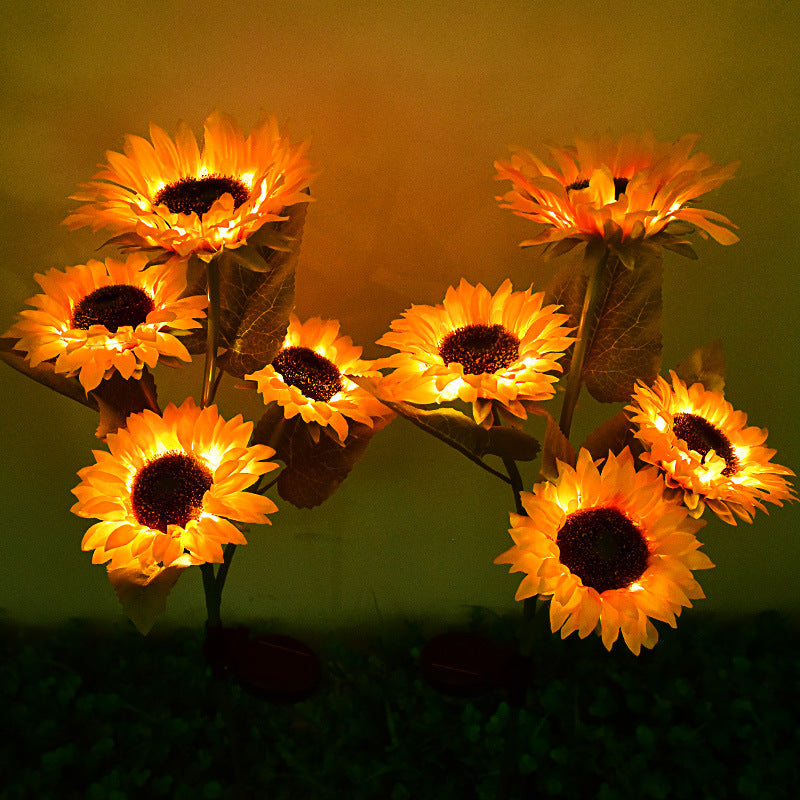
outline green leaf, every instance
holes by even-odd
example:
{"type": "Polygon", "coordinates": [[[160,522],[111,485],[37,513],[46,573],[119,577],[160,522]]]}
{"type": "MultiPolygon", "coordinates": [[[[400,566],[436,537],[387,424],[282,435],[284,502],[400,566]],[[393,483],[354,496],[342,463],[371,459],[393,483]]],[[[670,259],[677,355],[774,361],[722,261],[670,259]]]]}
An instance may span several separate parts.
{"type": "Polygon", "coordinates": [[[577,462],[577,455],[575,450],[552,415],[544,409],[537,409],[535,413],[546,418],[546,426],[544,448],[541,470],[541,477],[554,482],[558,476],[557,459],[574,467],[577,462]]]}
{"type": "MultiPolygon", "coordinates": [[[[281,223],[277,225],[265,225],[249,236],[247,242],[249,246],[254,246],[261,250],[268,249],[284,252],[290,252],[294,249],[296,241],[295,237],[291,232],[293,229],[291,225],[285,225],[285,223],[281,223]]],[[[288,212],[291,218],[291,212],[300,210],[296,208],[293,208],[288,212]]],[[[307,206],[302,204],[304,211],[307,206]]]]}
{"type": "Polygon", "coordinates": [[[725,381],[726,362],[721,339],[717,339],[707,344],[697,348],[678,365],[675,370],[676,374],[688,385],[698,382],[702,383],[708,391],[723,392],[725,381]]]}
{"type": "Polygon", "coordinates": [[[542,255],[545,260],[551,260],[570,251],[584,240],[577,238],[564,238],[548,244],[543,250],[542,255]]]}
{"type": "MultiPolygon", "coordinates": [[[[216,257],[220,272],[220,346],[224,351],[218,360],[218,365],[237,379],[262,368],[272,361],[283,343],[290,313],[294,305],[294,277],[306,211],[306,203],[292,205],[287,211],[288,220],[266,225],[250,236],[244,247],[222,250],[216,257]]],[[[189,262],[187,296],[207,293],[206,264],[194,255],[189,262]]],[[[206,349],[206,324],[201,328],[181,337],[182,342],[193,356],[203,354],[206,349]]]]}
{"type": "Polygon", "coordinates": [[[76,376],[68,377],[54,371],[54,361],[45,361],[33,369],[24,352],[12,349],[18,340],[10,338],[0,338],[0,358],[19,371],[40,383],[100,413],[96,436],[105,442],[106,436],[124,425],[128,415],[151,407],[150,397],[155,403],[156,389],[153,377],[145,367],[141,381],[133,379],[125,380],[116,370],[109,379],[101,382],[98,387],[87,394],[76,376]]]}
{"type": "Polygon", "coordinates": [[[223,796],[223,791],[222,784],[215,780],[207,782],[203,788],[202,797],[206,800],[214,800],[223,796]]]}
{"type": "Polygon", "coordinates": [[[636,265],[637,254],[634,249],[623,247],[613,247],[612,251],[627,270],[633,270],[636,265]]]}
{"type": "Polygon", "coordinates": [[[218,362],[220,367],[235,377],[243,378],[245,374],[256,371],[272,361],[283,343],[290,313],[294,305],[294,278],[306,208],[306,204],[296,204],[289,210],[289,219],[281,224],[280,233],[292,237],[292,249],[282,251],[255,244],[257,251],[268,267],[266,271],[257,272],[242,267],[230,253],[221,261],[221,342],[227,349],[218,362]]]}
{"type": "Polygon", "coordinates": [[[517,428],[493,428],[488,431],[461,412],[451,408],[428,409],[405,402],[393,400],[381,392],[375,380],[356,376],[347,377],[375,396],[385,405],[396,413],[404,417],[427,433],[442,441],[468,457],[486,467],[482,460],[485,455],[495,455],[516,460],[533,460],[539,451],[539,445],[535,438],[517,428]]]}
{"type": "Polygon", "coordinates": [[[646,241],[649,247],[660,247],[675,252],[683,257],[696,261],[698,257],[687,235],[694,233],[696,229],[694,225],[681,221],[674,221],[661,231],[653,236],[649,237],[646,241]]]}
{"type": "Polygon", "coordinates": [[[255,248],[248,246],[242,246],[228,251],[228,253],[239,266],[246,270],[264,273],[268,272],[272,269],[269,264],[255,248]]]}
{"type": "Polygon", "coordinates": [[[499,456],[504,459],[510,459],[516,461],[533,461],[539,453],[540,447],[539,442],[532,436],[517,428],[502,426],[492,426],[488,431],[489,438],[486,453],[499,456]]]}
{"type": "Polygon", "coordinates": [[[683,257],[693,260],[698,260],[698,256],[689,241],[666,239],[661,243],[664,248],[675,252],[683,257]]]}
{"type": "Polygon", "coordinates": [[[283,408],[276,403],[270,403],[266,408],[265,412],[255,424],[249,444],[262,444],[270,447],[277,451],[278,445],[291,433],[284,431],[293,420],[287,420],[284,415],[283,408]]]}
{"type": "Polygon", "coordinates": [[[589,451],[594,459],[607,458],[609,451],[617,455],[627,446],[635,456],[642,452],[641,444],[633,435],[630,422],[625,412],[622,410],[601,424],[591,433],[587,437],[581,446],[589,451]]]}
{"type": "Polygon", "coordinates": [[[115,246],[124,251],[129,250],[145,250],[162,249],[155,247],[142,236],[134,232],[127,232],[109,238],[102,243],[98,249],[111,245],[115,246]]]}
{"type": "Polygon", "coordinates": [[[107,571],[109,579],[125,612],[142,635],[146,635],[152,628],[157,618],[163,614],[166,608],[166,599],[185,568],[181,567],[169,567],[149,576],[138,569],[132,567],[107,571]]]}
{"type": "Polygon", "coordinates": [[[334,440],[323,431],[315,442],[311,431],[320,432],[319,426],[306,423],[298,415],[286,421],[283,415],[283,409],[276,404],[271,404],[254,429],[251,443],[267,444],[275,449],[277,457],[286,464],[278,479],[277,485],[280,497],[299,508],[310,508],[319,505],[331,496],[341,484],[364,453],[372,437],[390,422],[394,415],[374,420],[373,427],[360,423],[349,422],[349,432],[344,444],[334,440]]]}
{"type": "Polygon", "coordinates": [[[683,236],[695,233],[697,229],[694,225],[683,220],[674,220],[669,222],[665,229],[654,237],[651,238],[656,239],[666,235],[683,236]]]}
{"type": "MultiPolygon", "coordinates": [[[[590,340],[582,374],[583,382],[592,396],[600,402],[623,402],[629,399],[638,378],[650,385],[658,374],[661,358],[662,286],[662,256],[659,248],[639,247],[635,255],[635,269],[628,269],[614,253],[609,255],[603,290],[599,299],[595,324],[589,331],[590,340]]],[[[556,275],[547,288],[545,302],[561,304],[570,316],[572,325],[578,327],[588,280],[585,261],[598,256],[590,252],[587,245],[587,259],[582,263],[570,263],[556,275]]],[[[564,367],[566,373],[569,368],[568,362],[564,367]]]]}
{"type": "Polygon", "coordinates": [[[139,251],[153,253],[153,256],[147,261],[147,266],[151,266],[165,263],[174,256],[174,253],[161,247],[152,245],[147,239],[134,232],[126,232],[110,238],[101,244],[98,250],[110,245],[116,246],[124,253],[139,251]]]}
{"type": "Polygon", "coordinates": [[[118,428],[125,427],[127,418],[130,414],[139,412],[152,406],[156,401],[157,392],[154,379],[151,373],[145,367],[141,380],[131,379],[125,380],[116,370],[109,379],[103,381],[90,393],[97,402],[100,415],[96,436],[104,442],[109,433],[115,433],[118,428]]]}
{"type": "Polygon", "coordinates": [[[19,340],[12,338],[0,338],[0,358],[15,369],[36,381],[94,410],[98,410],[96,398],[87,395],[77,377],[67,377],[54,371],[54,361],[44,361],[36,367],[31,367],[26,352],[13,349],[19,340]]]}
{"type": "Polygon", "coordinates": [[[486,429],[478,425],[474,421],[458,410],[450,408],[426,409],[403,402],[390,401],[389,407],[429,434],[439,439],[463,454],[480,458],[487,454],[489,446],[489,434],[486,429]]]}

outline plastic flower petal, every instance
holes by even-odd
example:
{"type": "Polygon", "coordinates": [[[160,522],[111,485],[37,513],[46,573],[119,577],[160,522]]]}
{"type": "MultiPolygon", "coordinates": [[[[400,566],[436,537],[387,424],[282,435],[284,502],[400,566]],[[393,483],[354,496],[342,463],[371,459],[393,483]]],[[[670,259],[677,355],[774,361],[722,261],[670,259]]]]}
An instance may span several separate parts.
{"type": "Polygon", "coordinates": [[[641,135],[629,134],[617,142],[607,137],[584,140],[576,137],[574,146],[548,148],[556,165],[551,165],[524,149],[515,149],[510,160],[495,162],[497,180],[510,180],[513,188],[499,199],[502,208],[509,208],[516,214],[546,226],[538,236],[523,242],[523,247],[564,239],[613,238],[626,241],[651,237],[663,231],[670,223],[680,220],[691,225],[704,238],[710,237],[723,244],[733,244],[739,238],[728,228],[736,226],[725,217],[713,211],[695,208],[691,203],[699,196],[719,186],[733,176],[738,164],[718,166],[704,153],[690,154],[699,137],[691,133],[672,143],[656,142],[651,132],[641,135]]]}
{"type": "Polygon", "coordinates": [[[285,207],[311,199],[305,190],[311,179],[311,165],[306,155],[309,143],[294,145],[281,135],[276,119],[262,112],[248,137],[230,116],[214,111],[205,122],[205,138],[202,150],[185,122],[179,122],[174,141],[158,126],[150,124],[150,141],[135,135],[126,136],[123,154],[107,150],[107,164],[71,198],[86,202],[63,221],[71,230],[88,225],[94,230],[105,228],[121,233],[137,233],[145,245],[187,256],[193,253],[208,261],[220,248],[237,248],[266,223],[282,219],[285,207]]]}
{"type": "Polygon", "coordinates": [[[201,410],[190,397],[179,407],[169,403],[162,416],[148,410],[128,416],[126,427],[107,437],[108,451],[94,451],[96,463],[77,472],[82,482],[72,490],[78,499],[71,510],[79,516],[101,520],[90,527],[82,540],[82,550],[93,550],[93,563],[109,562],[108,570],[137,566],[146,572],[168,567],[223,561],[222,544],[246,544],[246,538],[231,521],[268,524],[267,514],[278,510],[270,499],[245,490],[277,464],[266,461],[275,451],[264,445],[247,446],[253,425],[238,415],[228,422],[220,417],[214,405],[201,410]]]}
{"type": "Polygon", "coordinates": [[[770,462],[776,451],[765,447],[768,430],[747,425],[747,414],[733,409],[721,392],[708,391],[700,382],[688,387],[674,372],[670,372],[671,383],[660,376],[652,388],[637,383],[630,405],[625,408],[637,429],[635,435],[643,444],[646,450],[641,459],[661,468],[668,486],[681,492],[685,503],[694,515],[701,516],[706,505],[725,522],[736,525],[736,517],[751,523],[756,509],[765,510],[764,501],[782,506],[782,500],[795,500],[793,487],[785,477],[795,475],[790,469],[770,462]]]}
{"type": "Polygon", "coordinates": [[[257,383],[257,391],[262,394],[265,404],[275,401],[283,408],[285,418],[289,419],[299,414],[304,422],[318,425],[333,432],[334,438],[343,443],[348,434],[348,419],[372,427],[374,419],[386,416],[390,411],[374,397],[345,376],[381,377],[370,361],[360,360],[362,348],[354,346],[349,336],[339,336],[338,321],[312,318],[303,323],[292,313],[282,348],[269,365],[244,377],[257,383]]]}
{"type": "Polygon", "coordinates": [[[64,272],[54,269],[33,276],[45,292],[27,300],[36,310],[22,310],[18,320],[3,336],[19,339],[14,349],[25,350],[33,368],[45,361],[55,358],[55,371],[69,376],[77,375],[87,393],[116,370],[126,379],[140,379],[145,366],[153,368],[161,356],[191,361],[190,354],[174,334],[186,330],[200,327],[207,301],[205,296],[180,297],[186,288],[186,267],[178,261],[147,268],[147,257],[142,253],[131,254],[124,262],[112,258],[69,267],[64,272]]]}
{"type": "Polygon", "coordinates": [[[652,649],[659,635],[651,619],[663,621],[674,627],[683,607],[691,607],[691,600],[705,597],[691,570],[713,567],[694,535],[704,523],[690,517],[687,509],[676,499],[669,497],[658,471],[650,466],[637,472],[631,452],[626,448],[617,456],[610,453],[600,471],[588,451],[581,449],[575,468],[560,462],[558,480],[535,484],[532,493],[520,493],[527,516],[510,513],[514,546],[494,560],[496,564],[512,564],[510,572],[527,572],[516,594],[517,601],[538,595],[550,598],[550,616],[552,632],[560,630],[562,639],[576,630],[582,639],[597,629],[609,651],[621,632],[629,649],[638,655],[642,646],[652,649]]]}
{"type": "Polygon", "coordinates": [[[556,313],[559,306],[542,306],[544,293],[531,294],[531,290],[514,292],[510,280],[505,280],[493,296],[483,285],[473,286],[462,279],[457,289],[449,287],[442,305],[414,305],[390,325],[392,330],[376,342],[394,348],[401,352],[380,361],[381,366],[394,367],[381,386],[397,399],[422,404],[447,402],[458,398],[473,405],[473,414],[477,422],[490,425],[493,402],[517,418],[526,418],[525,402],[540,402],[552,397],[561,367],[558,361],[574,340],[569,334],[572,329],[565,326],[569,315],[556,313]]]}

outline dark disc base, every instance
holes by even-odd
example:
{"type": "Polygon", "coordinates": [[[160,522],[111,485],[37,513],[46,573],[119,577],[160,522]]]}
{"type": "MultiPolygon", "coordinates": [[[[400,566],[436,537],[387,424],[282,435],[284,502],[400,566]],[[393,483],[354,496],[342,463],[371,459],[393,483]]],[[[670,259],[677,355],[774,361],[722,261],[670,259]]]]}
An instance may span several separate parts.
{"type": "Polygon", "coordinates": [[[420,657],[420,666],[424,677],[434,688],[444,694],[459,697],[472,697],[496,688],[503,688],[518,692],[520,681],[527,680],[528,672],[526,666],[512,649],[495,643],[480,635],[468,632],[449,632],[437,636],[429,640],[422,649],[420,657]]]}
{"type": "Polygon", "coordinates": [[[320,683],[322,672],[321,660],[307,645],[292,637],[280,635],[260,635],[251,637],[248,628],[208,628],[205,649],[206,656],[212,669],[227,673],[247,691],[263,699],[278,703],[293,703],[306,699],[312,695],[320,683]]]}

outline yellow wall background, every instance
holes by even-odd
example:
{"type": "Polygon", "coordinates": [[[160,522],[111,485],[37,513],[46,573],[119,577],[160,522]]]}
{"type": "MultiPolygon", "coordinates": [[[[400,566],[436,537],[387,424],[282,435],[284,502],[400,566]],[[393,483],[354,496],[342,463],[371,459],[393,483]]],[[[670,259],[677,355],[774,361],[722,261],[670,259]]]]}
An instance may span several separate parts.
{"type": "MultiPolygon", "coordinates": [[[[740,224],[741,243],[728,247],[699,241],[699,263],[666,255],[664,365],[675,365],[695,346],[721,336],[728,355],[727,397],[758,426],[768,427],[778,463],[800,467],[798,413],[798,186],[800,4],[773,0],[676,0],[672,3],[509,0],[502,2],[333,2],[329,0],[142,2],[7,2],[0,20],[2,69],[0,181],[0,325],[5,330],[37,288],[32,272],[86,262],[104,237],[60,226],[77,183],[89,178],[106,149],[120,150],[125,133],[146,134],[150,119],[170,131],[182,117],[200,134],[203,120],[215,107],[233,114],[247,130],[262,107],[288,122],[295,139],[313,137],[312,157],[323,171],[314,186],[297,277],[297,313],[337,318],[368,358],[386,354],[373,343],[411,302],[436,303],[461,276],[494,289],[508,275],[517,288],[542,287],[558,266],[516,246],[533,226],[496,206],[492,164],[512,144],[537,149],[542,141],[569,142],[574,134],[652,129],[665,141],[693,131],[703,135],[699,147],[721,163],[742,160],[737,177],[710,196],[706,204],[740,224]]],[[[382,616],[458,618],[471,603],[510,611],[519,579],[491,561],[511,544],[506,530],[511,498],[506,486],[400,419],[378,436],[337,495],[317,510],[299,511],[283,503],[271,527],[255,528],[233,564],[222,608],[226,619],[261,618],[310,629],[373,624],[382,616]]],[[[87,522],[69,514],[76,471],[91,462],[96,420],[91,412],[0,365],[2,530],[0,534],[0,605],[6,618],[22,622],[60,621],[72,616],[113,619],[122,614],[104,574],[78,546],[87,522]]],[[[799,506],[759,514],[755,525],[731,528],[712,518],[700,535],[717,569],[698,575],[709,597],[697,606],[720,614],[772,608],[798,612],[799,506]]],[[[170,597],[166,622],[196,624],[205,619],[199,571],[191,570],[170,597]]],[[[161,402],[199,392],[200,375],[157,370],[161,402]]],[[[223,413],[258,418],[259,397],[227,382],[219,399],[223,413]]],[[[577,439],[612,410],[584,403],[578,410],[577,439]]],[[[522,471],[529,486],[537,470],[529,464],[522,471]]]]}

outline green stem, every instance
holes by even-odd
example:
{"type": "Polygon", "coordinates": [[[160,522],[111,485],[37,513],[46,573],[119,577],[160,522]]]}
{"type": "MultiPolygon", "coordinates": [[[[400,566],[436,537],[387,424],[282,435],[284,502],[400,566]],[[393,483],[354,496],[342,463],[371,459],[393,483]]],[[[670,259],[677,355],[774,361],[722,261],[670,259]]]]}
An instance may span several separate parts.
{"type": "Polygon", "coordinates": [[[215,573],[213,563],[204,563],[200,565],[203,581],[207,612],[207,625],[217,627],[221,626],[221,603],[222,593],[230,565],[236,550],[236,544],[228,543],[224,550],[224,560],[215,573]]]}
{"type": "Polygon", "coordinates": [[[485,464],[478,456],[474,457],[468,454],[467,455],[468,458],[488,472],[501,480],[507,483],[512,483],[507,476],[485,464]]]}
{"type": "Polygon", "coordinates": [[[263,495],[273,486],[277,483],[280,477],[280,473],[277,476],[264,486],[261,485],[261,481],[263,478],[263,475],[258,481],[249,491],[254,493],[263,495]]]}
{"type": "Polygon", "coordinates": [[[225,371],[218,369],[211,388],[210,400],[213,402],[225,371]]]}
{"type": "MultiPolygon", "coordinates": [[[[516,687],[513,689],[508,730],[506,736],[506,751],[496,793],[497,800],[506,800],[510,797],[518,774],[516,766],[520,753],[519,730],[519,716],[522,699],[516,696],[516,687]]],[[[518,514],[524,515],[525,511],[521,499],[523,484],[520,472],[514,459],[503,457],[502,460],[508,475],[514,498],[515,509],[518,514]]],[[[537,597],[525,599],[523,606],[523,624],[520,650],[524,657],[528,655],[525,645],[526,633],[536,609],[537,597]]],[[[501,416],[495,406],[492,407],[493,424],[498,426],[503,424],[501,416]]]]}
{"type": "Polygon", "coordinates": [[[514,496],[515,508],[517,514],[524,515],[525,511],[522,503],[520,494],[523,490],[522,480],[518,469],[516,463],[513,459],[503,458],[503,462],[509,476],[510,482],[514,496]]]}
{"type": "Polygon", "coordinates": [[[221,617],[220,613],[221,601],[221,591],[217,589],[217,584],[214,572],[214,567],[212,563],[204,563],[200,565],[203,582],[207,613],[207,626],[217,628],[221,626],[221,617]]]}
{"type": "Polygon", "coordinates": [[[573,414],[576,407],[582,384],[582,376],[586,357],[595,334],[599,316],[600,304],[605,301],[609,283],[609,250],[603,243],[597,244],[590,242],[587,246],[585,260],[594,259],[594,264],[589,275],[575,344],[570,367],[560,420],[560,427],[565,437],[569,438],[573,414]],[[597,247],[602,247],[602,253],[595,253],[597,247]]]}
{"type": "Polygon", "coordinates": [[[147,372],[146,367],[143,372],[142,379],[138,382],[142,392],[150,409],[160,416],[162,413],[157,401],[153,386],[152,389],[145,377],[147,372]]]}
{"type": "MultiPolygon", "coordinates": [[[[514,460],[506,457],[502,457],[503,464],[508,474],[508,482],[510,483],[514,497],[515,509],[518,514],[523,515],[525,514],[521,501],[520,493],[523,489],[522,479],[518,468],[514,460]]],[[[502,419],[496,407],[493,406],[492,412],[493,416],[493,424],[496,426],[502,426],[502,419]]]]}
{"type": "MultiPolygon", "coordinates": [[[[207,263],[207,295],[208,299],[206,353],[201,406],[204,408],[211,404],[217,384],[215,380],[216,358],[219,336],[220,288],[220,275],[216,257],[207,263]]],[[[221,592],[224,581],[220,584],[215,576],[213,563],[204,563],[200,565],[202,573],[207,612],[207,625],[211,627],[221,627],[220,609],[221,605],[221,592]]]]}
{"type": "Polygon", "coordinates": [[[236,551],[236,544],[230,542],[226,544],[224,551],[224,559],[217,571],[216,578],[217,590],[221,599],[222,593],[229,568],[236,551]]]}
{"type": "Polygon", "coordinates": [[[206,343],[206,356],[203,385],[202,404],[204,408],[212,403],[218,383],[215,379],[217,350],[219,342],[220,296],[220,273],[216,258],[212,258],[207,265],[208,321],[206,343]]]}
{"type": "MultiPolygon", "coordinates": [[[[526,513],[521,498],[521,493],[523,489],[522,479],[516,463],[513,459],[503,457],[502,461],[509,477],[509,481],[512,488],[516,513],[524,516],[526,513]]],[[[536,597],[524,599],[523,606],[524,617],[528,624],[532,620],[536,613],[537,601],[536,597]]],[[[496,408],[493,408],[493,421],[495,425],[502,425],[502,419],[496,408]]]]}
{"type": "MultiPolygon", "coordinates": [[[[205,408],[213,403],[222,373],[217,371],[217,353],[219,342],[220,312],[220,272],[216,257],[212,258],[207,267],[208,321],[206,343],[206,353],[201,406],[205,408]]],[[[235,777],[234,797],[248,797],[252,794],[245,787],[245,775],[240,755],[241,745],[237,723],[232,709],[228,682],[222,666],[225,656],[223,651],[222,656],[216,652],[212,677],[212,691],[226,723],[235,777]]],[[[202,574],[207,613],[207,637],[211,636],[212,646],[224,648],[224,639],[222,635],[221,610],[222,593],[229,568],[236,549],[236,544],[229,543],[225,546],[223,561],[215,573],[214,563],[204,563],[200,565],[202,574]]]]}

